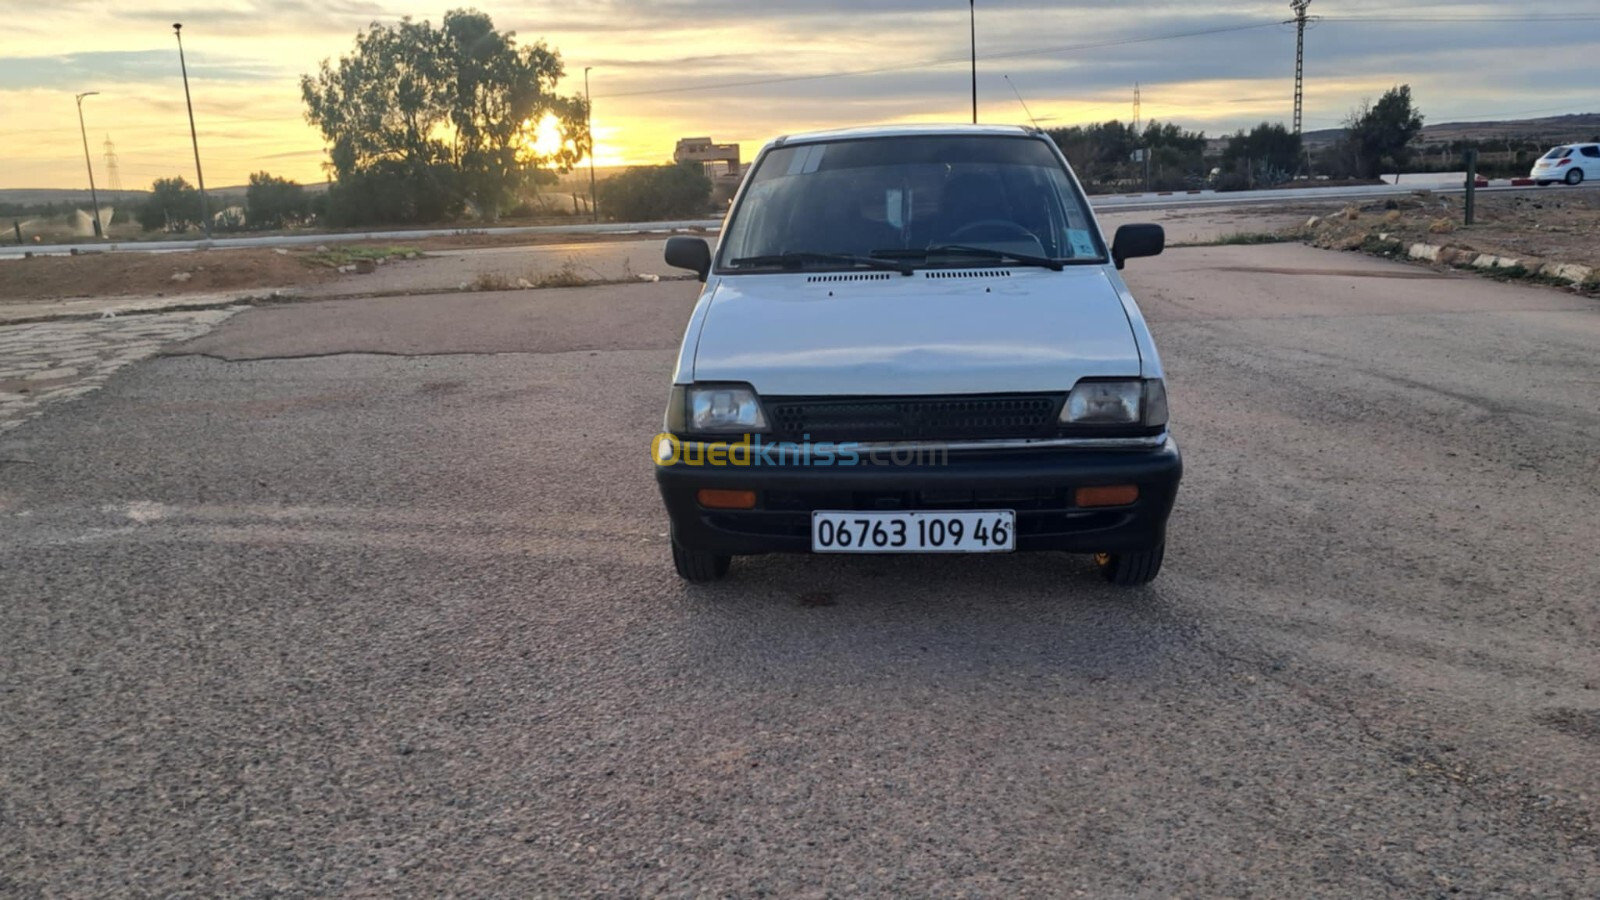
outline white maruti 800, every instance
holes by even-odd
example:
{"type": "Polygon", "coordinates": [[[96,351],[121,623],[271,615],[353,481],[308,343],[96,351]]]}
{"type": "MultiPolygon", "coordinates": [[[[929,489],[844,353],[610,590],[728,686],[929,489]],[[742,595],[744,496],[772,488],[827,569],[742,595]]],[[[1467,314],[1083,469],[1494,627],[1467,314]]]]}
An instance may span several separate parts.
{"type": "Polygon", "coordinates": [[[672,555],[679,575],[695,583],[724,577],[733,556],[769,553],[994,553],[1049,550],[1094,554],[1105,577],[1121,585],[1147,584],[1163,564],[1167,520],[1183,473],[1180,454],[1170,434],[1162,366],[1144,319],[1119,273],[1126,259],[1161,253],[1165,233],[1156,225],[1124,225],[1109,247],[1063,154],[1037,129],[990,126],[914,126],[845,130],[780,138],[765,146],[743,179],[715,252],[700,238],[672,237],[665,246],[667,263],[697,272],[704,286],[683,338],[663,427],[652,448],[659,487],[671,520],[672,555]]]}

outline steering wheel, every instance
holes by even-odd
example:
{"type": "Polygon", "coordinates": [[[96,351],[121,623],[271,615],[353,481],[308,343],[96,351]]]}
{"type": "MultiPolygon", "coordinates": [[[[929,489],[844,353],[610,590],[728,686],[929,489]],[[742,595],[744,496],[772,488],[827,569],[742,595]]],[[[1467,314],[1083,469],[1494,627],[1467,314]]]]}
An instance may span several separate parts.
{"type": "Polygon", "coordinates": [[[998,219],[986,219],[968,223],[955,230],[951,235],[951,241],[959,243],[963,238],[971,240],[969,233],[987,229],[1005,233],[999,238],[987,238],[993,240],[1011,237],[1029,240],[1037,240],[1037,236],[1033,232],[1013,221],[998,219]]]}

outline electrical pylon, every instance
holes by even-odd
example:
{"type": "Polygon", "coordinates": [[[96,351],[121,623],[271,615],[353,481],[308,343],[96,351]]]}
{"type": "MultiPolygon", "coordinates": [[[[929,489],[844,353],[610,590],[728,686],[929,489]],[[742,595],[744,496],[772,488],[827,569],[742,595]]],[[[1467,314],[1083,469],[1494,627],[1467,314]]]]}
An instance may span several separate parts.
{"type": "Polygon", "coordinates": [[[110,191],[120,192],[122,188],[118,166],[118,157],[113,143],[108,133],[103,145],[104,149],[104,156],[108,173],[108,186],[110,191]]]}
{"type": "Polygon", "coordinates": [[[1297,44],[1294,97],[1293,132],[1298,135],[1302,133],[1304,56],[1304,36],[1308,19],[1307,10],[1312,0],[1291,0],[1290,5],[1295,15],[1294,22],[1297,27],[1297,44]]]}

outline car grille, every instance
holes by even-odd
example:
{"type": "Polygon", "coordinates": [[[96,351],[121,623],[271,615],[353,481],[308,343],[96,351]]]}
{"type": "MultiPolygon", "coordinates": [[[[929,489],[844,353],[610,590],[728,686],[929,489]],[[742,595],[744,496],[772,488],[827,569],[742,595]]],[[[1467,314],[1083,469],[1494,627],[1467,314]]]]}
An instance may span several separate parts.
{"type": "Polygon", "coordinates": [[[824,442],[908,441],[913,440],[943,441],[1054,437],[1063,396],[1051,394],[881,398],[816,398],[794,397],[768,398],[765,404],[776,440],[824,442]]]}

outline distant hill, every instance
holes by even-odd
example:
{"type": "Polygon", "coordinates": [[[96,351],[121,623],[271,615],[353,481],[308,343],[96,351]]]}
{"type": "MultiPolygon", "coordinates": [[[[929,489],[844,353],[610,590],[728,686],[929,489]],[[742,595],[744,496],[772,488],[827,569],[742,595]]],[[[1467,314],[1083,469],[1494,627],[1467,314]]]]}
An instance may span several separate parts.
{"type": "MultiPolygon", "coordinates": [[[[1425,144],[1440,144],[1463,139],[1476,140],[1507,138],[1554,144],[1572,141],[1586,141],[1600,138],[1600,113],[1586,113],[1531,119],[1497,121],[1455,122],[1429,124],[1424,127],[1422,139],[1425,144]]],[[[1307,147],[1314,150],[1340,140],[1344,129],[1325,129],[1305,132],[1303,137],[1307,147]]]]}
{"type": "MultiPolygon", "coordinates": [[[[91,192],[86,188],[80,190],[52,189],[0,189],[0,202],[27,205],[62,203],[80,203],[86,205],[90,202],[91,192]]],[[[142,201],[148,195],[147,191],[124,190],[120,191],[98,190],[97,195],[102,203],[121,205],[142,201]]]]}

